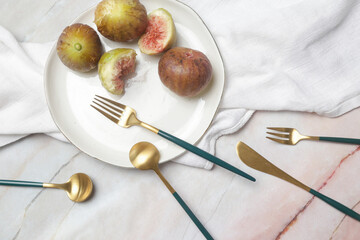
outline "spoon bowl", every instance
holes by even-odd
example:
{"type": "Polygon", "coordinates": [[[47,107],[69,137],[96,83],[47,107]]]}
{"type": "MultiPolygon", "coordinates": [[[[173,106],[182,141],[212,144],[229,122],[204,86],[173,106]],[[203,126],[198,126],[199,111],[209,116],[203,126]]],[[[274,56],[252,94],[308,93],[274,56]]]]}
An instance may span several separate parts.
{"type": "Polygon", "coordinates": [[[160,160],[160,154],[158,150],[153,144],[146,142],[141,142],[137,143],[131,148],[129,156],[130,160],[134,167],[143,170],[150,170],[150,169],[154,170],[154,169],[158,168],[159,158],[160,160]]]}
{"type": "Polygon", "coordinates": [[[83,173],[77,173],[73,175],[72,175],[66,183],[60,184],[48,183],[44,183],[43,182],[42,187],[49,188],[55,188],[65,190],[67,194],[70,199],[71,200],[75,202],[81,202],[85,201],[90,197],[93,190],[93,185],[92,181],[89,176],[83,173]]]}
{"type": "Polygon", "coordinates": [[[68,189],[64,189],[67,193],[68,196],[72,201],[77,202],[82,202],[88,199],[91,195],[93,188],[93,184],[89,176],[83,173],[77,173],[73,175],[72,175],[66,184],[68,189]]]}

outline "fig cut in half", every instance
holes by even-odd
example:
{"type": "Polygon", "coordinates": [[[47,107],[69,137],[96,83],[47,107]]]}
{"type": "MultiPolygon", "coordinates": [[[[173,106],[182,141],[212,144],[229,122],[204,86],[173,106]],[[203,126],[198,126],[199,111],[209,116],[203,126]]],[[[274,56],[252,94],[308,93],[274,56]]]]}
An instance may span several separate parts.
{"type": "Polygon", "coordinates": [[[109,51],[103,54],[99,62],[98,69],[99,77],[104,88],[113,94],[118,95],[122,94],[124,90],[125,85],[125,81],[135,72],[136,62],[136,54],[135,50],[126,48],[118,48],[109,51]]]}
{"type": "Polygon", "coordinates": [[[141,52],[146,54],[153,55],[161,53],[169,49],[175,41],[176,37],[176,31],[174,23],[171,14],[166,10],[162,8],[158,8],[160,9],[155,10],[148,15],[148,24],[144,34],[140,38],[138,42],[139,48],[141,52]]]}

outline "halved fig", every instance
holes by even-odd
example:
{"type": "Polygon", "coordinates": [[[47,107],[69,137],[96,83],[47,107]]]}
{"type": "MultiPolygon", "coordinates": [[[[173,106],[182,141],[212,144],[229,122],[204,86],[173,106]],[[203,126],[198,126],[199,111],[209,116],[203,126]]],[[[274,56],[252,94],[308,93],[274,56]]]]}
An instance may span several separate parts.
{"type": "Polygon", "coordinates": [[[85,24],[75,23],[65,28],[59,38],[57,42],[57,53],[60,59],[64,65],[73,70],[81,72],[86,72],[96,68],[99,60],[103,52],[103,48],[99,37],[95,30],[89,26],[85,24]]]}
{"type": "Polygon", "coordinates": [[[144,32],[147,26],[147,12],[144,6],[137,0],[102,0],[97,6],[95,12],[95,18],[94,22],[96,25],[99,32],[105,37],[111,40],[121,42],[131,41],[139,38],[144,32]]]}
{"type": "Polygon", "coordinates": [[[99,77],[104,88],[111,93],[118,95],[122,94],[124,90],[125,84],[125,80],[127,80],[135,70],[136,64],[136,54],[135,50],[126,48],[118,48],[109,51],[102,55],[98,65],[98,69],[99,77]]]}
{"type": "Polygon", "coordinates": [[[153,55],[158,54],[165,51],[169,49],[175,41],[176,37],[176,31],[174,23],[171,14],[166,10],[162,8],[158,8],[160,9],[155,10],[148,15],[148,24],[144,34],[140,38],[138,42],[139,47],[140,51],[146,54],[153,55]]]}

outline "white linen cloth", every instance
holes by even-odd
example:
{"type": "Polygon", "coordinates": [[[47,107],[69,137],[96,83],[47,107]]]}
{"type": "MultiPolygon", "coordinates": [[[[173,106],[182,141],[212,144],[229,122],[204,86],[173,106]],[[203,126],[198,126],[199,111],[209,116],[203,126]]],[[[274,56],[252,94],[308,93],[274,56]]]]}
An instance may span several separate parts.
{"type": "MultiPolygon", "coordinates": [[[[324,116],[335,117],[360,106],[360,50],[359,46],[360,32],[360,12],[359,1],[327,0],[295,0],[259,1],[253,0],[203,1],[185,0],[184,2],[193,8],[204,20],[217,42],[225,64],[226,83],[220,108],[211,126],[197,145],[204,150],[214,153],[216,140],[221,136],[238,131],[249,119],[255,110],[266,110],[277,111],[284,110],[314,112],[324,116]]],[[[45,133],[64,140],[53,122],[46,105],[43,87],[43,70],[47,56],[54,42],[48,43],[36,43],[18,42],[8,30],[0,27],[0,147],[31,133],[45,133]]],[[[183,164],[210,169],[212,164],[190,153],[187,153],[174,160],[183,164]]]]}

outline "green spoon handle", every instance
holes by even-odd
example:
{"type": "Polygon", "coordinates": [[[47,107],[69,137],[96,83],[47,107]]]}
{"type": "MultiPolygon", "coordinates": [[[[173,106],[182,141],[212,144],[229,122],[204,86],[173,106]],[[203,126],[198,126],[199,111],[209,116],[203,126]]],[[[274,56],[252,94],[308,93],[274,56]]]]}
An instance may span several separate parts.
{"type": "Polygon", "coordinates": [[[0,178],[0,185],[12,186],[16,186],[31,187],[43,187],[43,183],[39,182],[24,181],[12,180],[1,180],[0,178]]]}
{"type": "Polygon", "coordinates": [[[355,144],[360,145],[360,139],[348,138],[331,137],[319,137],[319,140],[323,141],[338,142],[342,143],[355,144]]]}
{"type": "Polygon", "coordinates": [[[178,202],[188,215],[194,223],[207,239],[213,239],[206,229],[205,228],[193,213],[191,210],[177,193],[165,178],[162,174],[157,166],[154,168],[153,169],[165,185],[178,202]]]}
{"type": "Polygon", "coordinates": [[[256,179],[244,172],[235,167],[220,159],[206,152],[199,148],[180,139],[172,135],[161,130],[159,130],[157,134],[172,142],[195,154],[208,160],[213,163],[222,167],[228,170],[245,178],[254,182],[256,181],[256,179]]]}
{"type": "Polygon", "coordinates": [[[345,214],[359,221],[360,221],[360,215],[351,209],[336,201],[320,193],[313,189],[309,189],[311,190],[309,192],[313,194],[315,196],[332,206],[345,214]]]}
{"type": "Polygon", "coordinates": [[[185,211],[195,224],[202,233],[206,239],[214,240],[213,239],[213,238],[210,234],[197,218],[191,210],[177,193],[178,192],[174,192],[173,195],[175,198],[179,203],[185,211]]]}

